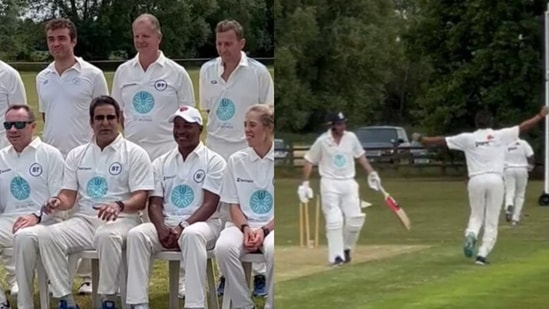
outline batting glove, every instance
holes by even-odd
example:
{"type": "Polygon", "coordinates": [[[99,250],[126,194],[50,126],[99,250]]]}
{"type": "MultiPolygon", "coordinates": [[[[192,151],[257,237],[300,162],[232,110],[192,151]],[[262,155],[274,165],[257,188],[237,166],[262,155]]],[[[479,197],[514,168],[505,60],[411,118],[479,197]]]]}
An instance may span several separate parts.
{"type": "Polygon", "coordinates": [[[297,191],[299,198],[302,203],[306,203],[311,199],[313,198],[313,191],[310,187],[309,185],[309,181],[305,181],[298,187],[298,191],[297,191]]]}
{"type": "Polygon", "coordinates": [[[368,186],[372,189],[379,192],[381,184],[381,180],[377,172],[376,171],[372,171],[368,176],[368,186]]]}

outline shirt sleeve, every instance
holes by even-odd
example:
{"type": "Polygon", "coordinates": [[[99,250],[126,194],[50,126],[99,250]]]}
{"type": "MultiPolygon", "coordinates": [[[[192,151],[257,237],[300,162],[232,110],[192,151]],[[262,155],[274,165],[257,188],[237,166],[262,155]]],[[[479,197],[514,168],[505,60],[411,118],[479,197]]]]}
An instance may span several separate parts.
{"type": "Polygon", "coordinates": [[[69,152],[66,159],[64,168],[63,177],[63,184],[62,189],[65,189],[74,191],[78,191],[78,187],[77,168],[78,161],[77,157],[81,154],[79,152],[80,147],[77,147],[69,152]]]}
{"type": "Polygon", "coordinates": [[[446,137],[446,142],[448,146],[449,149],[454,150],[460,150],[462,151],[468,148],[468,140],[469,142],[468,136],[466,133],[462,133],[454,136],[446,137]]]}
{"type": "Polygon", "coordinates": [[[521,143],[524,147],[525,152],[527,157],[530,157],[534,155],[534,152],[531,146],[528,142],[523,140],[521,143]]]}
{"type": "Polygon", "coordinates": [[[42,75],[42,74],[39,73],[36,78],[35,80],[36,82],[35,84],[38,102],[39,108],[39,112],[44,114],[47,108],[41,98],[40,89],[40,83],[41,83],[40,79],[42,75]]]}
{"type": "Polygon", "coordinates": [[[63,185],[63,180],[64,168],[65,162],[62,155],[60,151],[54,148],[50,152],[48,160],[48,173],[47,177],[48,185],[49,196],[57,196],[59,193],[63,185]]]}
{"type": "Polygon", "coordinates": [[[208,163],[208,170],[206,174],[203,186],[203,189],[208,191],[214,194],[219,195],[221,190],[223,179],[223,174],[226,168],[226,163],[224,159],[219,155],[214,155],[209,158],[208,163]]]}
{"type": "Polygon", "coordinates": [[[27,99],[24,85],[21,77],[19,73],[15,72],[12,77],[9,84],[10,90],[9,88],[8,101],[9,105],[20,104],[27,105],[27,99]]]}
{"type": "Polygon", "coordinates": [[[519,126],[512,126],[514,127],[506,128],[499,130],[500,136],[504,144],[507,145],[515,141],[519,138],[519,126]]]}
{"type": "Polygon", "coordinates": [[[155,189],[153,171],[152,164],[150,160],[148,155],[144,149],[134,144],[129,155],[131,159],[130,158],[129,175],[129,188],[132,193],[140,190],[144,190],[151,191],[155,189]]]}
{"type": "Polygon", "coordinates": [[[352,134],[353,139],[352,152],[354,157],[357,158],[358,158],[364,155],[365,153],[365,151],[361,143],[358,138],[354,133],[349,133],[352,134]]]}
{"type": "Polygon", "coordinates": [[[321,151],[322,151],[321,147],[321,143],[322,143],[320,138],[318,138],[313,144],[307,152],[304,157],[304,159],[313,164],[318,164],[321,158],[321,151]]]}
{"type": "Polygon", "coordinates": [[[112,83],[111,96],[120,106],[122,113],[124,113],[124,103],[122,98],[120,80],[120,68],[115,71],[115,72],[112,83]]]}
{"type": "Polygon", "coordinates": [[[154,160],[152,164],[153,169],[154,189],[150,195],[151,196],[159,197],[163,198],[164,196],[163,175],[163,168],[164,156],[161,156],[154,160]]]}
{"type": "Polygon", "coordinates": [[[92,99],[102,95],[109,95],[107,82],[103,72],[101,71],[102,72],[98,72],[95,78],[94,83],[93,91],[92,95],[92,99]]]}
{"type": "Polygon", "coordinates": [[[199,74],[199,108],[202,110],[210,110],[211,108],[210,101],[208,100],[206,95],[207,91],[207,86],[208,84],[206,78],[206,64],[201,67],[199,74]]]}
{"type": "Polygon", "coordinates": [[[185,69],[181,67],[181,71],[180,84],[177,90],[178,102],[179,106],[196,106],[195,99],[194,90],[192,81],[188,73],[185,69]]]}
{"type": "Polygon", "coordinates": [[[273,80],[270,73],[265,66],[260,72],[259,79],[259,104],[266,104],[274,106],[274,87],[273,80]]]}
{"type": "Polygon", "coordinates": [[[220,200],[225,203],[232,204],[239,204],[238,192],[237,190],[236,183],[234,177],[235,161],[233,156],[231,156],[228,161],[227,166],[224,173],[223,178],[220,196],[220,200]]]}

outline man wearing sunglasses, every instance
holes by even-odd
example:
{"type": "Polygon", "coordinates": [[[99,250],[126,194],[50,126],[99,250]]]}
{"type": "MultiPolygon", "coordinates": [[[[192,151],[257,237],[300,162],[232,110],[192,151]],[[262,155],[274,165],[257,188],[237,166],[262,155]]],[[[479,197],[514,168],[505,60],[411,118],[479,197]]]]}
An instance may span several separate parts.
{"type": "Polygon", "coordinates": [[[128,231],[141,223],[139,212],[144,209],[148,194],[154,187],[152,164],[145,150],[124,138],[118,131],[121,111],[117,102],[109,96],[99,96],[92,101],[90,108],[90,124],[94,133],[93,142],[79,146],[69,152],[65,165],[63,184],[59,195],[50,197],[44,211],[48,214],[71,209],[71,217],[65,221],[51,226],[46,233],[39,233],[38,238],[39,252],[46,272],[51,281],[52,295],[59,300],[59,309],[79,309],[73,298],[68,258],[70,254],[93,249],[97,250],[99,257],[99,275],[98,292],[101,296],[102,308],[114,309],[119,286],[118,275],[122,262],[122,254],[126,236],[128,231]]]}
{"type": "MultiPolygon", "coordinates": [[[[32,241],[36,236],[37,231],[45,229],[46,225],[62,221],[62,212],[56,216],[40,216],[42,204],[52,195],[57,195],[62,185],[64,161],[62,155],[56,148],[45,143],[38,137],[32,138],[36,126],[35,117],[31,109],[26,105],[10,105],[7,110],[3,124],[10,145],[0,150],[0,206],[0,248],[14,247],[14,258],[0,257],[2,263],[9,273],[14,273],[14,266],[19,289],[17,297],[18,303],[17,307],[24,309],[32,308],[33,302],[32,281],[36,265],[37,253],[36,243],[32,241]]],[[[0,309],[10,308],[4,293],[0,288],[0,309]]]]}
{"type": "MultiPolygon", "coordinates": [[[[19,73],[15,69],[4,62],[0,60],[0,122],[4,122],[4,116],[9,106],[17,104],[27,104],[26,94],[23,82],[19,73]]],[[[10,145],[5,136],[5,130],[0,128],[0,149],[10,145]]]]}

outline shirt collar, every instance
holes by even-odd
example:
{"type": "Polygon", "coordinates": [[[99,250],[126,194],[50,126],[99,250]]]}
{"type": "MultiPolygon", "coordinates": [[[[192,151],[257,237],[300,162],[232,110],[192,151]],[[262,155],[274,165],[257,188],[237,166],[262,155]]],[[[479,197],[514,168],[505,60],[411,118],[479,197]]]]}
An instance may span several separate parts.
{"type": "MultiPolygon", "coordinates": [[[[248,67],[249,65],[249,60],[245,52],[241,51],[241,56],[239,64],[238,64],[236,69],[235,67],[235,72],[240,66],[244,67],[248,67]]],[[[217,61],[218,71],[219,76],[223,76],[222,75],[224,72],[224,68],[223,63],[221,57],[218,57],[217,61]]]]}
{"type": "MultiPolygon", "coordinates": [[[[23,150],[23,152],[27,151],[27,149],[31,148],[36,149],[40,146],[42,142],[40,138],[41,137],[35,137],[31,142],[30,144],[26,146],[23,150]]],[[[16,153],[16,152],[13,146],[10,144],[9,148],[9,152],[16,153]]]]}
{"type": "MultiPolygon", "coordinates": [[[[73,69],[79,73],[82,71],[82,65],[83,59],[80,57],[74,57],[75,61],[76,60],[75,64],[66,70],[65,72],[73,69]]],[[[57,73],[57,72],[55,68],[55,60],[48,65],[47,70],[51,73],[57,73]]]]}
{"type": "MultiPolygon", "coordinates": [[[[186,161],[188,161],[192,156],[201,157],[202,154],[205,148],[205,147],[201,140],[195,149],[192,150],[187,157],[186,161]]],[[[182,157],[181,153],[179,151],[178,147],[176,147],[175,152],[176,152],[175,156],[178,158],[179,157],[183,158],[182,157]]]]}
{"type": "MultiPolygon", "coordinates": [[[[121,147],[124,140],[124,139],[121,133],[118,133],[118,134],[114,141],[110,144],[105,147],[104,150],[111,148],[112,149],[115,151],[118,151],[121,147]]],[[[98,147],[97,143],[96,142],[95,136],[93,136],[92,139],[92,144],[98,147]]]]}
{"type": "Polygon", "coordinates": [[[250,157],[251,161],[254,162],[258,160],[267,160],[274,161],[274,141],[268,153],[262,158],[259,157],[259,156],[252,147],[249,147],[249,150],[251,154],[250,157]]]}
{"type": "MultiPolygon", "coordinates": [[[[166,65],[167,58],[165,56],[161,50],[159,50],[159,54],[158,58],[150,65],[158,64],[163,67],[166,65]]],[[[137,66],[140,65],[139,60],[139,53],[137,53],[135,57],[131,60],[133,66],[137,66]]]]}

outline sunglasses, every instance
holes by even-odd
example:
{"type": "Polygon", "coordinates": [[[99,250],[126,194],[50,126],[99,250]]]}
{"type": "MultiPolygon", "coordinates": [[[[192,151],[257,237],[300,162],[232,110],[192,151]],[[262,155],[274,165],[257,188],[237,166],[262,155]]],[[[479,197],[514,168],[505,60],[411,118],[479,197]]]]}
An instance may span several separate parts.
{"type": "Polygon", "coordinates": [[[104,121],[106,119],[110,121],[114,120],[118,117],[115,115],[95,115],[94,118],[95,121],[104,121]]]}
{"type": "Polygon", "coordinates": [[[25,128],[27,124],[31,124],[33,122],[27,121],[15,121],[13,122],[4,122],[3,124],[5,129],[8,130],[15,126],[16,129],[21,129],[25,128]]]}

